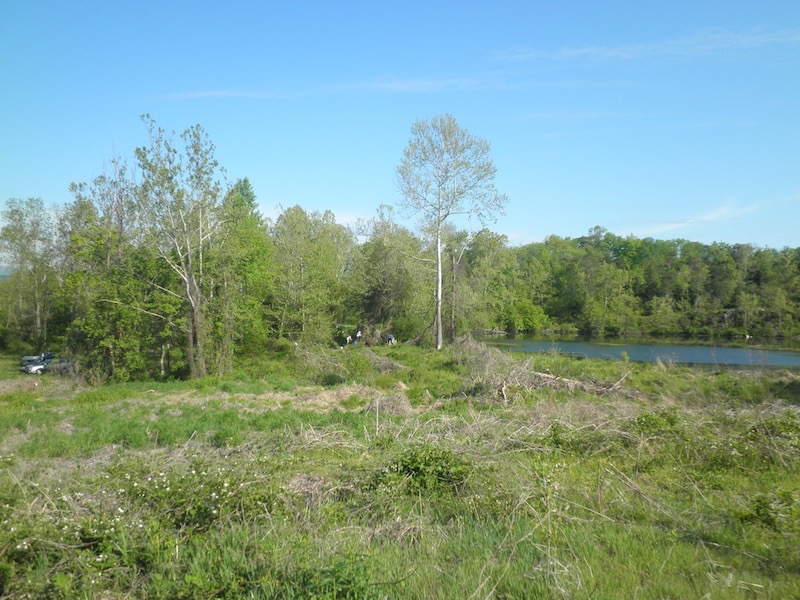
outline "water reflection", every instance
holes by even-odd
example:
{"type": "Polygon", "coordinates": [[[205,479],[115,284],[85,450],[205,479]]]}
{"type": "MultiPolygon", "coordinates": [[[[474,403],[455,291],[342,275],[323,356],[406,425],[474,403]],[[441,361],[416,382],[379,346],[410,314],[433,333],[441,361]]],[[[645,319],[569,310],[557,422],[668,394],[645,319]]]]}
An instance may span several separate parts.
{"type": "Polygon", "coordinates": [[[482,340],[491,345],[518,352],[551,352],[555,351],[578,357],[612,359],[621,360],[625,358],[638,362],[655,362],[659,361],[668,363],[741,366],[800,367],[800,352],[783,350],[769,350],[758,348],[743,348],[737,347],[642,343],[611,343],[595,341],[560,341],[517,338],[490,338],[482,340]]]}

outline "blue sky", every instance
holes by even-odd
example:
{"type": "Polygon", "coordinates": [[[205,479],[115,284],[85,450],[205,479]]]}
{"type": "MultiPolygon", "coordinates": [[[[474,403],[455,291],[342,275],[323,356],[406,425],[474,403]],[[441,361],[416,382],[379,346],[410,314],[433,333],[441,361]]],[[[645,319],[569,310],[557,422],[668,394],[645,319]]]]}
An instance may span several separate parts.
{"type": "Polygon", "coordinates": [[[546,236],[579,237],[598,224],[617,235],[800,247],[800,5],[797,1],[655,2],[284,2],[72,1],[0,0],[0,201],[35,196],[55,205],[70,202],[69,182],[89,181],[101,173],[114,155],[132,161],[134,148],[148,143],[140,115],[148,112],[163,128],[179,132],[198,122],[208,132],[229,181],[248,176],[266,216],[275,218],[281,205],[333,211],[342,224],[373,216],[380,204],[398,204],[395,174],[414,121],[449,112],[473,134],[491,142],[498,189],[510,197],[506,215],[488,226],[518,244],[543,240],[546,236]]]}

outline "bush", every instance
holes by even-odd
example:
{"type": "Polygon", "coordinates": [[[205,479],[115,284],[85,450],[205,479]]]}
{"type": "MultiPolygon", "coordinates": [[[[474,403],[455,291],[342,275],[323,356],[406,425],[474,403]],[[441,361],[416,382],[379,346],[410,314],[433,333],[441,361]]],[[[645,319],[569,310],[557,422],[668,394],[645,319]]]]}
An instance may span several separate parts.
{"type": "Polygon", "coordinates": [[[739,517],[744,523],[755,523],[777,532],[797,530],[800,517],[800,505],[788,491],[778,491],[773,493],[758,493],[750,500],[746,509],[740,512],[739,517]]]}
{"type": "Polygon", "coordinates": [[[391,487],[397,486],[412,494],[423,492],[430,494],[434,494],[446,492],[451,493],[463,489],[470,470],[464,461],[449,450],[429,445],[420,445],[405,450],[400,456],[385,467],[377,474],[376,484],[391,487]]]}

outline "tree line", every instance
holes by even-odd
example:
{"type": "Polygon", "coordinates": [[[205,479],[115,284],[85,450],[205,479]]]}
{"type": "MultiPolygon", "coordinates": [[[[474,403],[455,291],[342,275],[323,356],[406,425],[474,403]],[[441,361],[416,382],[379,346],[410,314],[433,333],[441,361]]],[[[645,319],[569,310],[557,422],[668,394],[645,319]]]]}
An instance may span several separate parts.
{"type": "Polygon", "coordinates": [[[7,200],[1,212],[0,247],[12,272],[0,285],[0,344],[8,349],[41,351],[57,349],[79,359],[84,370],[96,377],[117,379],[199,377],[231,371],[236,355],[273,350],[285,342],[339,344],[358,329],[375,342],[391,332],[397,339],[441,346],[443,340],[476,331],[632,336],[636,335],[787,338],[800,336],[800,248],[778,250],[747,245],[620,237],[597,226],[580,238],[549,237],[542,242],[510,247],[507,238],[485,227],[473,233],[454,226],[450,216],[469,212],[487,223],[506,201],[492,186],[494,171],[486,143],[461,128],[450,115],[414,124],[411,140],[396,174],[403,197],[399,208],[422,216],[418,232],[398,224],[393,207],[381,206],[373,218],[350,228],[338,223],[332,212],[309,212],[298,206],[286,208],[272,221],[260,215],[255,194],[247,178],[226,186],[210,140],[200,125],[192,127],[176,138],[145,116],[150,143],[135,150],[135,168],[113,159],[106,173],[87,183],[72,184],[72,202],[54,211],[37,198],[7,200]]]}

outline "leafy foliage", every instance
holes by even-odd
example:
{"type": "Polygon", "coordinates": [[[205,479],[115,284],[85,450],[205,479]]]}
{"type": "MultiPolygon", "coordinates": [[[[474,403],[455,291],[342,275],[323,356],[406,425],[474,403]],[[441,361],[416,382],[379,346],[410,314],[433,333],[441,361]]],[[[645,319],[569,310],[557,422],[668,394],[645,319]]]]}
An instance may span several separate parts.
{"type": "MultiPolygon", "coordinates": [[[[112,159],[106,172],[89,183],[72,184],[73,203],[52,210],[40,199],[9,199],[1,211],[0,249],[11,272],[0,284],[0,346],[23,352],[54,350],[77,359],[84,378],[89,382],[197,378],[229,373],[250,356],[274,352],[280,341],[339,347],[361,329],[366,343],[387,343],[389,335],[402,342],[441,346],[445,335],[451,341],[476,331],[601,336],[703,336],[713,339],[794,339],[800,334],[800,252],[796,249],[755,248],[747,245],[620,237],[598,226],[576,239],[555,237],[518,247],[487,228],[474,232],[458,229],[452,218],[465,213],[489,218],[506,203],[493,187],[494,170],[487,142],[468,134],[450,114],[415,123],[397,175],[404,199],[401,205],[424,218],[419,232],[395,224],[391,208],[382,205],[373,219],[349,228],[337,223],[332,212],[316,213],[292,205],[270,222],[261,216],[255,193],[246,177],[226,186],[210,140],[199,124],[188,128],[177,141],[146,115],[149,144],[135,150],[136,168],[130,170],[121,158],[112,159]]],[[[731,390],[731,396],[761,391],[746,387],[731,390]]],[[[330,374],[329,384],[342,374],[330,374]]]]}
{"type": "Polygon", "coordinates": [[[396,486],[413,495],[420,493],[432,494],[457,491],[463,487],[469,474],[469,470],[466,464],[449,450],[428,445],[419,445],[408,449],[382,469],[376,476],[376,484],[380,486],[396,486]]]}

